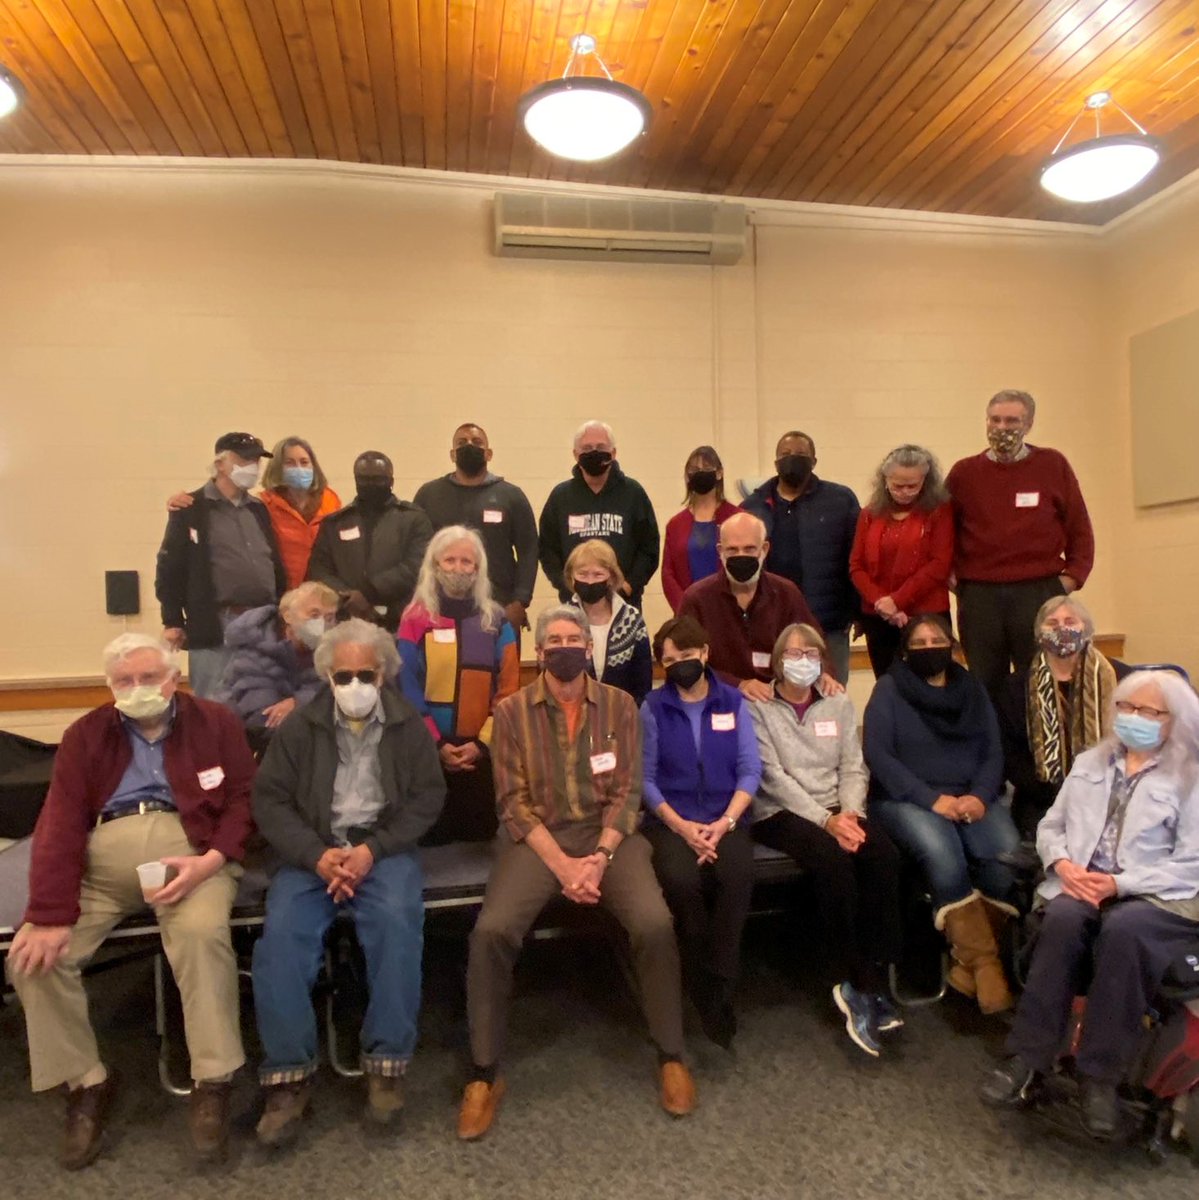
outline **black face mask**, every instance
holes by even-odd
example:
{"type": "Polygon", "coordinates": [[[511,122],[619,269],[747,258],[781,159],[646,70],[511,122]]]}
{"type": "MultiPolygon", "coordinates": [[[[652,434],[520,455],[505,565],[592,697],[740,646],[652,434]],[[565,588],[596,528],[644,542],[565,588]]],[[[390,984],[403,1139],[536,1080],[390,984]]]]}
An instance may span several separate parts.
{"type": "Polygon", "coordinates": [[[814,459],[806,455],[790,454],[776,460],[776,467],[780,477],[789,487],[796,488],[801,487],[808,479],[814,467],[814,459]]]}
{"type": "Polygon", "coordinates": [[[392,494],[392,487],[390,483],[378,482],[358,482],[356,492],[358,504],[366,508],[381,508],[392,494]]]}
{"type": "Polygon", "coordinates": [[[715,470],[698,470],[691,474],[688,480],[688,487],[691,493],[698,495],[708,495],[714,490],[717,484],[717,474],[715,470]]]}
{"type": "Polygon", "coordinates": [[[912,672],[920,678],[926,680],[944,672],[952,660],[952,647],[932,647],[911,650],[907,652],[905,661],[912,672]]]}
{"type": "Polygon", "coordinates": [[[595,604],[607,598],[610,592],[610,584],[605,582],[576,582],[574,590],[580,601],[586,604],[595,604]]]}
{"type": "Polygon", "coordinates": [[[578,455],[578,463],[583,472],[588,476],[597,477],[603,474],[610,466],[613,460],[613,456],[610,452],[598,450],[589,450],[578,455]]]}
{"type": "Polygon", "coordinates": [[[569,683],[576,679],[585,669],[587,660],[586,648],[575,646],[547,648],[543,654],[543,663],[545,670],[560,682],[569,683]]]}
{"type": "Polygon", "coordinates": [[[753,580],[760,570],[761,562],[757,556],[749,555],[734,555],[724,559],[724,566],[727,573],[732,579],[739,583],[747,583],[753,580]]]}
{"type": "Polygon", "coordinates": [[[486,453],[484,449],[473,444],[467,443],[454,449],[454,457],[457,468],[465,475],[469,477],[476,476],[482,472],[486,465],[486,453]]]}
{"type": "Polygon", "coordinates": [[[704,674],[704,664],[698,658],[676,661],[664,670],[667,680],[680,690],[685,691],[693,687],[704,674]]]}

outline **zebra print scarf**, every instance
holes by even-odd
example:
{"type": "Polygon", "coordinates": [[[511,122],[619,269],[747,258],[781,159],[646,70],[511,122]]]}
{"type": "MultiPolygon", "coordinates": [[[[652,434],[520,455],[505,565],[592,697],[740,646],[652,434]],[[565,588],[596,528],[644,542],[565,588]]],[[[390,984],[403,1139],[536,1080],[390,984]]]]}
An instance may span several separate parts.
{"type": "Polygon", "coordinates": [[[1061,783],[1069,772],[1075,757],[1110,732],[1111,695],[1116,683],[1114,668],[1092,644],[1088,643],[1079,655],[1064,698],[1051,672],[1045,651],[1038,651],[1030,667],[1027,682],[1027,731],[1038,780],[1049,783],[1061,783]]]}

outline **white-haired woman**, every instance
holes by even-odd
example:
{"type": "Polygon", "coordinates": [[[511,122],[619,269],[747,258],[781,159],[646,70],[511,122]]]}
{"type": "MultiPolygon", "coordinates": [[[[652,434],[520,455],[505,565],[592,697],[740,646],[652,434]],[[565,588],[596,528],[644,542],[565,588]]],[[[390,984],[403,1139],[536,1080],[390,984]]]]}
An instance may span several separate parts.
{"type": "Polygon", "coordinates": [[[949,617],[948,579],[950,575],[954,540],[953,521],[940,467],[932,453],[921,446],[906,443],[889,452],[876,471],[870,498],[860,514],[850,557],[850,577],[862,598],[863,615],[860,619],[875,677],[880,678],[889,668],[897,653],[903,629],[913,614],[936,613],[949,617]]]}
{"type": "Polygon", "coordinates": [[[1073,596],[1058,595],[1043,603],[1033,623],[1038,648],[1028,669],[1014,673],[995,697],[1004,751],[1005,774],[1014,789],[1011,813],[1023,838],[1034,839],[1037,824],[1052,805],[1077,756],[1111,733],[1112,695],[1118,680],[1118,672],[1093,644],[1094,622],[1087,608],[1073,596]]]}
{"type": "Polygon", "coordinates": [[[1047,875],[1038,892],[1045,913],[1026,985],[1006,1044],[1010,1059],[989,1078],[982,1094],[991,1103],[1019,1106],[1033,1099],[1043,1076],[1052,1070],[1062,1049],[1075,996],[1089,975],[1081,1036],[1075,1059],[1084,1127],[1097,1139],[1112,1138],[1118,1125],[1117,1089],[1134,1054],[1146,1010],[1172,958],[1192,946],[1199,931],[1199,697],[1181,677],[1166,671],[1134,672],[1115,687],[1113,733],[1079,755],[1038,831],[1037,848],[1047,875]]]}
{"type": "Polygon", "coordinates": [[[447,801],[440,819],[426,837],[427,844],[456,840],[485,840],[494,835],[497,825],[489,750],[494,705],[519,687],[519,663],[516,633],[491,595],[485,550],[477,532],[459,524],[436,532],[427,548],[412,601],[402,615],[396,639],[402,662],[399,681],[402,692],[419,710],[437,744],[447,786],[447,801]]]}

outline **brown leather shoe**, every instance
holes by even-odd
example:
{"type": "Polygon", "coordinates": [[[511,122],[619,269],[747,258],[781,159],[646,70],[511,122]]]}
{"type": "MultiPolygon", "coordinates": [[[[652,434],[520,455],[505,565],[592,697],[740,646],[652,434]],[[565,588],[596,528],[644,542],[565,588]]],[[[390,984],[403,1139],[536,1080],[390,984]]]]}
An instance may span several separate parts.
{"type": "Polygon", "coordinates": [[[492,1085],[478,1080],[467,1085],[460,1108],[457,1130],[458,1137],[463,1140],[475,1140],[483,1136],[490,1128],[494,1120],[499,1103],[507,1087],[502,1078],[497,1078],[492,1085]]]}
{"type": "Polygon", "coordinates": [[[193,1086],[189,1103],[189,1130],[195,1155],[202,1161],[220,1162],[224,1157],[227,1147],[230,1119],[232,1082],[197,1082],[193,1086]]]}
{"type": "Polygon", "coordinates": [[[260,1143],[267,1146],[280,1146],[290,1143],[298,1133],[300,1122],[308,1108],[311,1091],[311,1078],[300,1081],[272,1085],[265,1088],[266,1098],[264,1110],[256,1129],[257,1137],[260,1143]]]}
{"type": "Polygon", "coordinates": [[[674,1116],[685,1116],[693,1111],[696,1100],[696,1091],[693,1078],[684,1064],[678,1061],[667,1061],[660,1066],[660,1102],[665,1111],[674,1116]]]}
{"type": "Polygon", "coordinates": [[[365,1114],[368,1121],[377,1126],[386,1126],[393,1122],[404,1106],[404,1097],[401,1078],[374,1074],[367,1074],[368,1098],[365,1114]]]}
{"type": "Polygon", "coordinates": [[[66,1122],[60,1158],[61,1165],[68,1170],[78,1170],[92,1163],[99,1155],[103,1146],[103,1135],[107,1127],[116,1088],[116,1078],[111,1072],[104,1082],[91,1087],[79,1088],[68,1092],[66,1122]]]}

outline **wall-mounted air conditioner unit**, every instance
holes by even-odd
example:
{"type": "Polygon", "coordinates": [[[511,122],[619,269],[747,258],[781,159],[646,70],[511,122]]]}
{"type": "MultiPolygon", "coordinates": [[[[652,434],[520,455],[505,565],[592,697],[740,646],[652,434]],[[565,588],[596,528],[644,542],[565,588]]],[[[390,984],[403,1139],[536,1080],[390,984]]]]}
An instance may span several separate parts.
{"type": "Polygon", "coordinates": [[[530,192],[497,192],[494,198],[495,253],[502,256],[587,260],[731,265],[739,260],[746,247],[747,217],[744,205],[722,202],[596,197],[530,192]]]}

